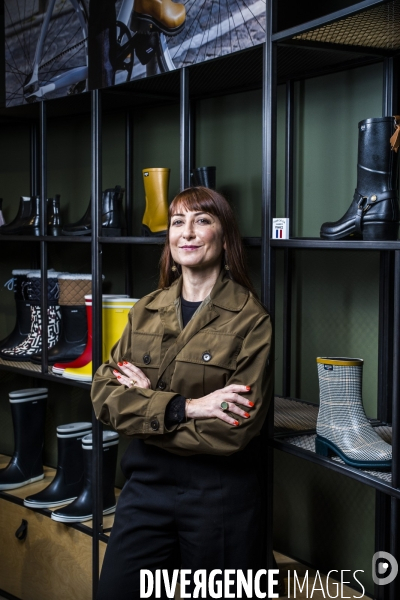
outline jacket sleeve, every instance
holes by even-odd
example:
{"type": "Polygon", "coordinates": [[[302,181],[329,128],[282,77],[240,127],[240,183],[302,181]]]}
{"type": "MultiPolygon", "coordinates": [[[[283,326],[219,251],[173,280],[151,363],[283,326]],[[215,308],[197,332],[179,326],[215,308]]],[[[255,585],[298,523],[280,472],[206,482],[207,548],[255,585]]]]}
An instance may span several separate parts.
{"type": "Polygon", "coordinates": [[[242,395],[254,402],[255,406],[249,411],[251,416],[247,419],[230,414],[239,420],[240,426],[232,426],[217,418],[203,419],[193,419],[179,425],[171,432],[167,432],[162,436],[157,438],[153,437],[146,439],[146,443],[157,445],[173,453],[184,455],[200,454],[229,455],[244,449],[250,440],[259,434],[267,413],[272,394],[273,374],[273,366],[268,359],[270,351],[272,332],[269,314],[265,313],[259,317],[254,326],[245,337],[239,354],[237,358],[237,368],[225,385],[236,384],[249,385],[252,391],[242,395]]]}
{"type": "Polygon", "coordinates": [[[171,399],[178,395],[174,392],[168,392],[137,387],[127,388],[119,383],[113,373],[114,368],[119,370],[118,363],[124,360],[130,360],[131,353],[130,349],[132,330],[132,310],[129,314],[129,321],[119,341],[111,351],[110,360],[100,366],[95,375],[92,383],[91,396],[96,417],[104,423],[111,426],[116,430],[127,435],[142,438],[153,436],[159,436],[164,433],[164,418],[166,408],[171,399]]]}

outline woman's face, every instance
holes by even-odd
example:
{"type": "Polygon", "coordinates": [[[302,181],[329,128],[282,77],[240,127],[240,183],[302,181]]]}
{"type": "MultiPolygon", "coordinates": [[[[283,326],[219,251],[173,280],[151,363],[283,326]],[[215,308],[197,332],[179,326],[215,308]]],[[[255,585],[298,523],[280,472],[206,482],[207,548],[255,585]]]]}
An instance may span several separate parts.
{"type": "Polygon", "coordinates": [[[215,266],[221,260],[221,256],[225,246],[222,227],[219,218],[206,212],[194,211],[188,211],[182,206],[178,206],[177,210],[172,217],[169,232],[169,236],[170,248],[173,260],[177,263],[185,267],[192,268],[203,268],[215,266]]]}

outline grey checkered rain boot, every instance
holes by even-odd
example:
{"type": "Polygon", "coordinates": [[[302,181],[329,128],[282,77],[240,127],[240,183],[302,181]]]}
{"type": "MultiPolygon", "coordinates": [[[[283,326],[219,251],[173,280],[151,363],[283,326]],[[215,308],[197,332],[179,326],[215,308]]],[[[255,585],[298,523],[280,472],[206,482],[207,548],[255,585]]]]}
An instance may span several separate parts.
{"type": "Polygon", "coordinates": [[[368,420],[365,414],[362,402],[362,375],[363,359],[317,357],[317,361],[320,391],[320,405],[317,423],[317,435],[315,443],[316,453],[323,456],[337,455],[348,465],[359,468],[366,468],[374,470],[387,470],[391,468],[392,454],[392,446],[381,439],[368,420]]]}

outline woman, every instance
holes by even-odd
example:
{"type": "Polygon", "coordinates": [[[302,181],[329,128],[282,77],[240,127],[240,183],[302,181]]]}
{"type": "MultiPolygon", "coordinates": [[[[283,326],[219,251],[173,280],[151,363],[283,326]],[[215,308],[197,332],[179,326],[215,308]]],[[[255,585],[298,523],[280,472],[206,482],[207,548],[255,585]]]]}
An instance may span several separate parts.
{"type": "Polygon", "coordinates": [[[127,481],[121,494],[100,580],[98,600],[132,600],[140,597],[140,569],[207,569],[265,569],[263,550],[263,516],[261,490],[256,465],[259,452],[256,437],[260,432],[270,401],[272,379],[268,365],[271,331],[269,316],[258,300],[245,270],[242,241],[230,206],[220,193],[198,186],[182,191],[170,205],[167,239],[162,256],[159,288],[136,303],[129,314],[129,322],[118,344],[113,348],[109,362],[101,366],[93,379],[92,398],[97,418],[133,439],[121,463],[127,481]]]}

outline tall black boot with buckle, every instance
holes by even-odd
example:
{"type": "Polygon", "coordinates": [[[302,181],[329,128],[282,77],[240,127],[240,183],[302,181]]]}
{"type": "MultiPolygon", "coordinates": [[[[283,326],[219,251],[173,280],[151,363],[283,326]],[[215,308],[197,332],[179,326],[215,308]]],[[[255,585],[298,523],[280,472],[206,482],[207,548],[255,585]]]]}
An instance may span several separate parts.
{"type": "Polygon", "coordinates": [[[326,239],[335,240],[348,238],[370,240],[397,240],[399,221],[398,187],[397,176],[397,153],[392,149],[390,141],[396,131],[397,117],[384,117],[382,118],[372,118],[359,122],[357,185],[352,203],[343,217],[338,221],[324,223],[321,227],[320,237],[326,239]]]}

